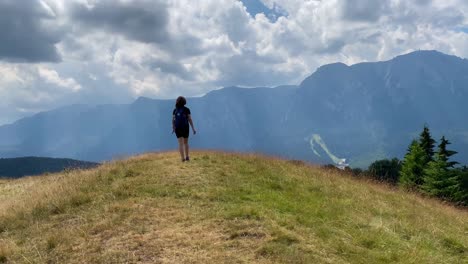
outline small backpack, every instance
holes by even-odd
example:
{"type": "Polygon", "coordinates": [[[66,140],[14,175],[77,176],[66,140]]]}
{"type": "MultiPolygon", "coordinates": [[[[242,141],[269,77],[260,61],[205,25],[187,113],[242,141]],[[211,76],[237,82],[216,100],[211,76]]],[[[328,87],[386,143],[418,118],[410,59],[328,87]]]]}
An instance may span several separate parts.
{"type": "Polygon", "coordinates": [[[180,107],[182,108],[176,108],[175,111],[175,127],[178,128],[184,127],[188,126],[188,119],[184,107],[180,107]]]}

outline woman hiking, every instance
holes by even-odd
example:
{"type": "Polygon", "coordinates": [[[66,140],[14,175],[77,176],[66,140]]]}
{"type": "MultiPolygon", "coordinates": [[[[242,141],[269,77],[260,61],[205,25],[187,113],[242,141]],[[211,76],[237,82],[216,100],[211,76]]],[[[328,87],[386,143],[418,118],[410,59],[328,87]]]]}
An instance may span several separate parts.
{"type": "Polygon", "coordinates": [[[186,103],[186,99],[180,95],[176,100],[175,108],[173,111],[172,126],[173,130],[172,133],[175,133],[177,137],[179,146],[179,150],[182,162],[188,161],[190,160],[189,155],[189,146],[188,142],[189,134],[189,123],[192,128],[194,136],[196,133],[191,117],[191,113],[189,108],[185,107],[186,103]]]}

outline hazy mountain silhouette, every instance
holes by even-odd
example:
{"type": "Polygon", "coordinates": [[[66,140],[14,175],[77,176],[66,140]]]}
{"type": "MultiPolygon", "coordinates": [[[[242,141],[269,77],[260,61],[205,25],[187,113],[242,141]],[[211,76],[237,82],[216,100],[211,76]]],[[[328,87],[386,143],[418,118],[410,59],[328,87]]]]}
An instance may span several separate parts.
{"type": "MultiPolygon", "coordinates": [[[[364,166],[376,159],[395,156],[402,157],[412,138],[417,137],[424,124],[428,124],[437,140],[443,134],[453,142],[452,148],[460,153],[454,158],[464,163],[468,163],[468,105],[468,60],[434,51],[418,51],[383,62],[362,63],[351,66],[339,63],[322,66],[298,86],[283,86],[275,88],[243,88],[231,87],[213,91],[200,98],[189,98],[189,103],[199,134],[192,139],[192,147],[260,152],[297,159],[302,159],[318,162],[331,162],[331,158],[346,158],[355,166],[364,166]],[[326,151],[310,141],[318,135],[327,147],[326,151]]],[[[171,114],[175,100],[156,100],[142,97],[128,105],[72,106],[38,114],[18,121],[13,124],[0,127],[0,156],[5,157],[27,155],[56,156],[98,161],[148,151],[174,149],[177,143],[171,132],[171,114]]]]}

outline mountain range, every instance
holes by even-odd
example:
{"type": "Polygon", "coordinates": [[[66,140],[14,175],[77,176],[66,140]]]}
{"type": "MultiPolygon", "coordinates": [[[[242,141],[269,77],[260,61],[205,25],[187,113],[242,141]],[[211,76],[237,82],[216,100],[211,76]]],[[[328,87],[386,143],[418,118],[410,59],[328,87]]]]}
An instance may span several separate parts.
{"type": "MultiPolygon", "coordinates": [[[[298,85],[252,88],[229,87],[212,91],[201,97],[188,98],[188,106],[191,110],[195,125],[199,133],[191,138],[191,147],[196,148],[256,152],[319,163],[339,163],[345,160],[355,167],[364,167],[374,160],[393,157],[402,158],[411,140],[417,137],[424,125],[428,125],[436,141],[444,134],[452,143],[451,148],[459,152],[454,158],[463,164],[468,164],[468,60],[434,51],[416,51],[387,61],[361,63],[350,66],[340,63],[322,66],[298,85]]],[[[99,161],[114,159],[149,151],[162,151],[176,148],[176,138],[171,133],[171,116],[175,100],[162,100],[140,97],[131,104],[109,105],[74,105],[34,115],[0,127],[0,157],[38,156],[64,157],[82,160],[99,161]]]]}

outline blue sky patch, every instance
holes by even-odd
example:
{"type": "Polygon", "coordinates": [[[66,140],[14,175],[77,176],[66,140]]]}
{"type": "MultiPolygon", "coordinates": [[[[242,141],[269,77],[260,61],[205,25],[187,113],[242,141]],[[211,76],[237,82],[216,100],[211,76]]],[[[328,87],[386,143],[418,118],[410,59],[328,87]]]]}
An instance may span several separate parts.
{"type": "Polygon", "coordinates": [[[468,34],[468,26],[464,26],[460,27],[458,27],[454,30],[458,32],[463,32],[468,34]]]}
{"type": "Polygon", "coordinates": [[[275,22],[279,17],[287,15],[285,11],[281,9],[282,8],[276,5],[275,5],[273,9],[271,9],[266,6],[259,0],[241,0],[241,1],[247,9],[248,13],[253,17],[257,14],[259,13],[263,13],[269,18],[271,22],[275,22]]]}

